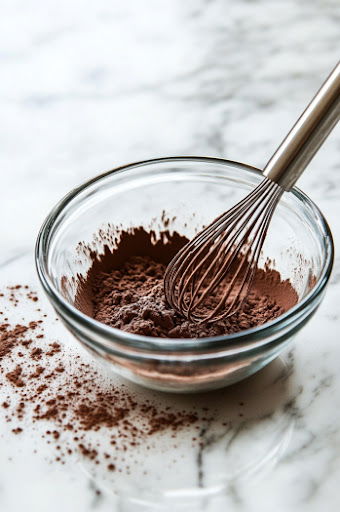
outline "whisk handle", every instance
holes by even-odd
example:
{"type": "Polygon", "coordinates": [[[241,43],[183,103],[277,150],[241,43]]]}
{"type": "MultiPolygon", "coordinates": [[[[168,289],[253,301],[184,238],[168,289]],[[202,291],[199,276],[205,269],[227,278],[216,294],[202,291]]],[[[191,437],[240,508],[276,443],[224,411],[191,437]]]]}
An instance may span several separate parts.
{"type": "Polygon", "coordinates": [[[340,61],[328,77],[307,107],[271,158],[264,169],[263,174],[286,190],[289,190],[296,182],[340,118],[340,61]]]}

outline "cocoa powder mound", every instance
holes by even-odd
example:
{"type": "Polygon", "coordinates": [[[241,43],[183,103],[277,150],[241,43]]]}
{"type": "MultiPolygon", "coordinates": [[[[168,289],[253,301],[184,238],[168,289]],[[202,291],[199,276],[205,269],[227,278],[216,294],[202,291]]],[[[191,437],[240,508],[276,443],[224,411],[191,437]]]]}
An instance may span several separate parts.
{"type": "Polygon", "coordinates": [[[198,338],[230,334],[258,326],[277,318],[297,303],[298,297],[290,282],[281,280],[279,272],[271,269],[256,269],[255,276],[252,286],[240,310],[230,317],[213,323],[199,324],[188,321],[170,307],[166,301],[163,288],[163,280],[166,267],[173,256],[187,241],[185,237],[167,232],[162,234],[157,242],[154,241],[154,232],[149,233],[142,228],[137,228],[129,232],[123,232],[116,249],[111,252],[106,245],[102,256],[92,252],[92,265],[85,279],[80,280],[75,302],[77,307],[97,320],[110,326],[136,334],[164,338],[198,338]]]}

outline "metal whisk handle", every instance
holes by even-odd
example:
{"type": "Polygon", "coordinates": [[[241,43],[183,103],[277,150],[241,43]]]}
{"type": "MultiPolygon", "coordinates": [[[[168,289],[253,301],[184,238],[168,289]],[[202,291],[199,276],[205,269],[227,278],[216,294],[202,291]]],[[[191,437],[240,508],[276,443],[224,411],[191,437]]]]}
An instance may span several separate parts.
{"type": "Polygon", "coordinates": [[[288,190],[293,186],[340,118],[340,62],[339,62],[324,83],[271,158],[264,169],[263,174],[270,179],[280,185],[283,189],[288,190]]]}

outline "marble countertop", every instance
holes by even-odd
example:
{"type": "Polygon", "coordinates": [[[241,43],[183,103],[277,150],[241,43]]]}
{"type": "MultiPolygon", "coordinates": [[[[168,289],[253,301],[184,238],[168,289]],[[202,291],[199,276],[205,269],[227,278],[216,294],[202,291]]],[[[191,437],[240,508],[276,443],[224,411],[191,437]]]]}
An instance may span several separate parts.
{"type": "MultiPolygon", "coordinates": [[[[37,288],[32,255],[37,230],[52,206],[70,189],[98,173],[123,163],[162,156],[199,155],[223,157],[262,167],[339,57],[340,11],[339,0],[292,1],[211,0],[123,2],[105,0],[95,3],[85,0],[51,2],[10,0],[2,2],[0,21],[0,61],[2,73],[0,84],[0,166],[1,170],[0,209],[1,224],[0,289],[4,289],[20,275],[37,288]]],[[[174,501],[170,493],[152,501],[135,500],[123,493],[117,497],[77,464],[60,465],[51,462],[48,451],[26,428],[22,436],[11,436],[0,418],[0,510],[4,512],[76,511],[121,512],[159,510],[217,512],[224,511],[331,512],[340,510],[340,354],[339,337],[340,262],[338,255],[325,301],[308,325],[298,334],[292,350],[254,380],[254,388],[265,393],[266,413],[254,392],[250,396],[246,383],[218,393],[215,398],[222,409],[241,397],[252,403],[252,419],[247,424],[244,444],[238,441],[236,459],[246,479],[230,469],[222,488],[196,492],[208,475],[230,462],[228,449],[236,436],[239,441],[237,424],[228,434],[224,458],[216,451],[184,458],[179,469],[168,467],[169,479],[178,473],[192,493],[174,501]],[[258,451],[255,459],[246,460],[251,440],[258,451]],[[270,446],[265,443],[267,427],[277,440],[270,446]]],[[[335,129],[298,184],[318,204],[330,223],[337,248],[340,238],[340,128],[335,129]]],[[[159,485],[147,478],[138,484],[142,487],[159,485]]],[[[62,329],[57,336],[69,336],[62,329]]]]}

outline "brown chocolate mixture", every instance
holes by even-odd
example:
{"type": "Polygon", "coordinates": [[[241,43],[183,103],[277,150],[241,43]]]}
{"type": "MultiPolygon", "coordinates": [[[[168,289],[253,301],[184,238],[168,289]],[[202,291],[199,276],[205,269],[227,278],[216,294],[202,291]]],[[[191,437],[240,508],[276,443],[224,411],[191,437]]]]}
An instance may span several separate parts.
{"type": "Polygon", "coordinates": [[[163,289],[163,277],[167,265],[176,252],[188,241],[177,233],[162,232],[156,241],[154,232],[148,232],[141,228],[137,228],[129,232],[123,232],[114,251],[105,246],[104,254],[91,253],[92,265],[85,279],[80,279],[75,303],[78,308],[99,321],[116,328],[136,334],[159,337],[182,338],[197,338],[227,334],[258,326],[276,318],[296,304],[298,297],[290,282],[281,280],[279,273],[272,269],[257,269],[252,287],[241,309],[234,315],[222,320],[207,324],[197,324],[187,320],[173,310],[166,302],[163,289]]]}
{"type": "MultiPolygon", "coordinates": [[[[41,312],[41,308],[34,309],[37,320],[21,325],[11,325],[9,320],[10,312],[7,305],[0,313],[0,416],[11,425],[11,433],[21,436],[28,421],[30,428],[40,425],[39,433],[48,444],[54,445],[56,452],[55,459],[63,463],[74,453],[90,459],[95,464],[104,464],[109,471],[129,471],[124,464],[124,453],[141,445],[145,447],[152,446],[152,437],[158,433],[168,430],[173,438],[182,430],[191,426],[196,432],[201,428],[202,422],[210,420],[207,410],[198,411],[194,408],[186,409],[174,409],[133,393],[123,383],[116,387],[110,382],[105,387],[101,374],[92,363],[85,362],[83,356],[66,353],[60,340],[50,339],[45,331],[45,321],[50,322],[54,320],[41,312]],[[93,442],[93,433],[100,430],[100,436],[93,442]],[[105,451],[101,442],[104,438],[106,443],[105,451]]],[[[18,285],[0,294],[10,308],[15,307],[27,300],[38,304],[38,295],[32,291],[26,292],[28,288],[18,285]]],[[[194,435],[192,443],[199,443],[194,435]]]]}

